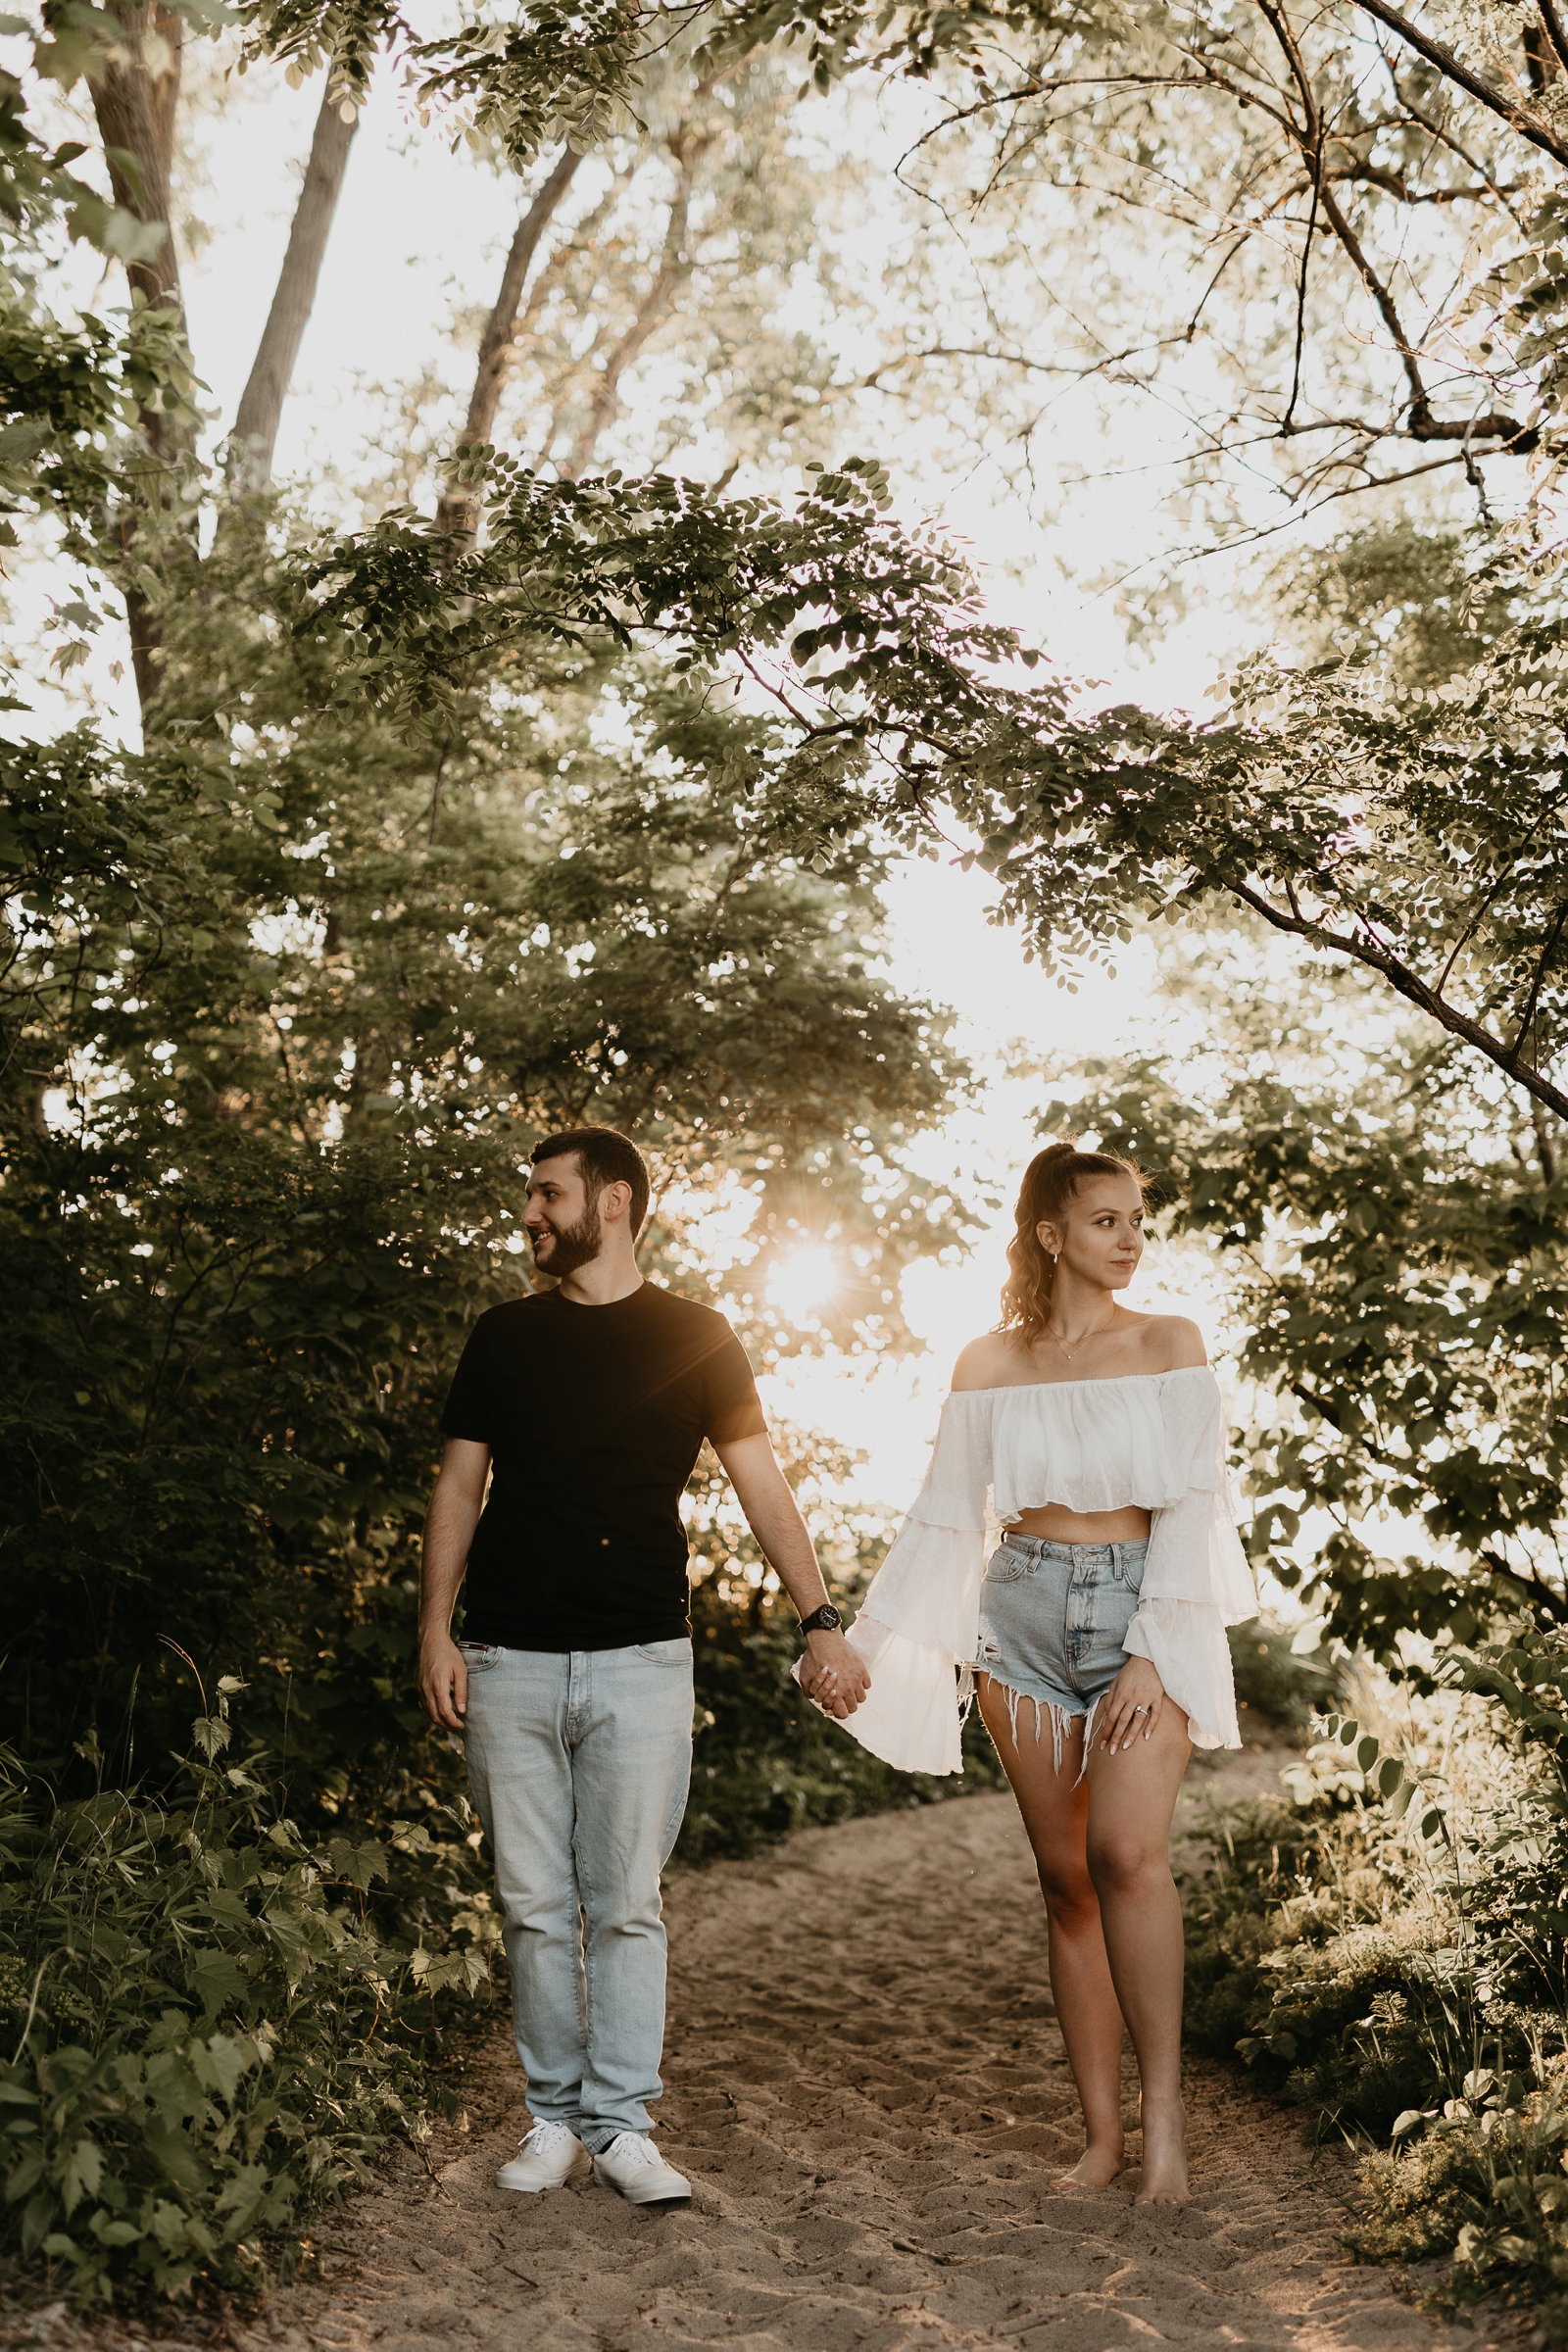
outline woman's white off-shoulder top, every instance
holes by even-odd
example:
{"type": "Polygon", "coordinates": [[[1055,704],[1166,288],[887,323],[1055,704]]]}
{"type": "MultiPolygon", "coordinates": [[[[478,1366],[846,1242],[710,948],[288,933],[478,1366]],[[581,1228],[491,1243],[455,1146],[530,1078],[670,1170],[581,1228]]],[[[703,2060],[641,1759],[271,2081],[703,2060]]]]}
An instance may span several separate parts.
{"type": "Polygon", "coordinates": [[[843,1726],[874,1754],[896,1768],[937,1774],[960,1772],[959,1673],[978,1664],[980,1602],[989,1533],[1012,1523],[1021,1512],[1055,1504],[1077,1513],[1100,1513],[1136,1505],[1150,1511],[1152,1526],[1139,1601],[1124,1646],[1153,1662],[1167,1695],[1189,1715],[1189,1735],[1199,1747],[1241,1746],[1226,1626],[1256,1614],[1255,1587],[1239,1540],[1226,1473],[1221,1395],[1212,1368],[1201,1366],[1153,1375],[956,1392],[946,1400],[927,1477],[848,1634],[871,1674],[871,1694],[843,1726]]]}

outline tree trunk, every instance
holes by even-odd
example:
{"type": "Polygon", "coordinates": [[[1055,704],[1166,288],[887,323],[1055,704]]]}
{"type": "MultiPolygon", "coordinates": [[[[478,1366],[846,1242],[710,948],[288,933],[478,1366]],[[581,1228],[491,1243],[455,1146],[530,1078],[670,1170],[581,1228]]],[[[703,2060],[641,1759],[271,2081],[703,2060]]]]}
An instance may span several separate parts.
{"type": "Polygon", "coordinates": [[[122,7],[117,14],[134,62],[100,65],[91,81],[96,118],[104,144],[115,201],[144,222],[162,224],[166,233],[154,258],[127,264],[128,282],[154,306],[182,308],[172,225],[171,178],[174,125],[181,73],[183,21],[160,0],[143,0],[143,4],[122,7]]]}
{"type": "MultiPolygon", "coordinates": [[[[563,152],[518,223],[504,270],[501,289],[482,337],[475,382],[462,438],[466,445],[485,444],[490,440],[511,356],[523,289],[538,244],[583,158],[569,147],[563,152]]],[[[437,527],[453,538],[466,538],[471,531],[475,494],[468,486],[451,485],[444,494],[437,515],[437,527]]]]}
{"type": "Polygon", "coordinates": [[[320,269],[358,122],[357,113],[345,122],[342,98],[334,95],[329,70],[305,175],[274,295],[233,426],[236,477],[245,489],[262,489],[270,479],[281,411],[316,296],[320,269]]]}
{"type": "MultiPolygon", "coordinates": [[[[120,9],[129,62],[102,64],[89,83],[116,202],[141,221],[162,226],[164,233],[154,257],[126,264],[128,282],[152,307],[175,309],[184,332],[183,309],[172,217],[172,162],[183,45],[183,19],[157,0],[120,9]]],[[[157,613],[137,584],[123,585],[134,676],[144,720],[161,682],[162,636],[157,613]]],[[[138,420],[155,457],[170,466],[176,456],[174,429],[162,409],[142,410],[138,420]]],[[[126,554],[136,534],[135,503],[123,499],[108,527],[126,554]]]]}

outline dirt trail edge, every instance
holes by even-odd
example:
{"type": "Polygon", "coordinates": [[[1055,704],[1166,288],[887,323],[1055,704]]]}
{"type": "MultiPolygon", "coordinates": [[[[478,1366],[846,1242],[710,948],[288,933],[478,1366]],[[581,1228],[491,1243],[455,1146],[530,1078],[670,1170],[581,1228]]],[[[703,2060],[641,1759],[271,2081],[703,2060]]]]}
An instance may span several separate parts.
{"type": "MultiPolygon", "coordinates": [[[[1478,2352],[1486,2332],[1440,2328],[1403,2303],[1384,2272],[1348,2264],[1337,2245],[1348,2172],[1333,2154],[1313,2158],[1291,2119],[1217,2072],[1189,2072],[1196,2200],[1186,2210],[1134,2210],[1135,2172],[1111,2189],[1059,2198],[1045,2183],[1079,2144],[1073,2094],[1047,1987],[1040,1907],[1029,1856],[1010,1797],[985,1796],[803,1834],[763,1859],[677,1877],[668,1892],[672,1957],[670,2020],[660,2139],[698,2184],[690,2211],[639,2211],[593,2184],[534,2200],[496,2191],[492,2177],[525,2124],[515,2062],[504,2039],[472,2070],[466,2123],[433,2145],[432,2168],[397,2172],[331,2220],[325,2280],[282,2292],[237,2341],[303,2352],[410,2352],[435,2342],[590,2352],[720,2343],[748,2352],[904,2352],[926,2346],[1102,2352],[1167,2341],[1311,2352],[1478,2352]]],[[[1185,1804],[1271,1780],[1281,1760],[1250,1753],[1195,1780],[1185,1804]]]]}

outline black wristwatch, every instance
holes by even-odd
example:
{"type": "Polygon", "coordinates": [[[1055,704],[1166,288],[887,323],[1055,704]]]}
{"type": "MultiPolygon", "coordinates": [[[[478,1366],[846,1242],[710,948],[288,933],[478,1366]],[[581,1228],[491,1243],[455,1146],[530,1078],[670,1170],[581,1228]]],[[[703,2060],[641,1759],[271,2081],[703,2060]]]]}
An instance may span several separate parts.
{"type": "Polygon", "coordinates": [[[815,1631],[836,1631],[842,1627],[843,1620],[840,1611],[830,1602],[825,1602],[802,1621],[798,1630],[804,1636],[815,1631]]]}

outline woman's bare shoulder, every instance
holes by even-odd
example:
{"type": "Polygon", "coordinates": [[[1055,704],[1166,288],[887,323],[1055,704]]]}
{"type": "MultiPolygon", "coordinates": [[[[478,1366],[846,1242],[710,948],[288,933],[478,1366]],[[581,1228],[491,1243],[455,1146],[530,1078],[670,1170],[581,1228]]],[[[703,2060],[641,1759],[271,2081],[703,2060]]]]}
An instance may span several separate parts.
{"type": "Polygon", "coordinates": [[[1208,1360],[1206,1344],[1198,1324],[1186,1316],[1168,1314],[1148,1316],[1138,1337],[1139,1349],[1152,1373],[1206,1366],[1208,1360]]]}
{"type": "Polygon", "coordinates": [[[967,1344],[956,1358],[951,1384],[954,1393],[1014,1385],[1026,1365],[1020,1363],[1020,1349],[1017,1341],[1009,1335],[994,1332],[984,1334],[967,1344]]]}

